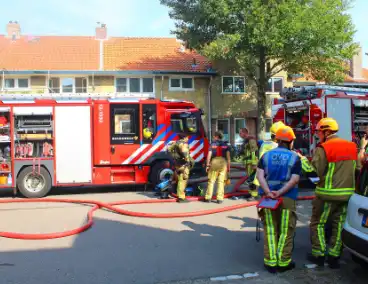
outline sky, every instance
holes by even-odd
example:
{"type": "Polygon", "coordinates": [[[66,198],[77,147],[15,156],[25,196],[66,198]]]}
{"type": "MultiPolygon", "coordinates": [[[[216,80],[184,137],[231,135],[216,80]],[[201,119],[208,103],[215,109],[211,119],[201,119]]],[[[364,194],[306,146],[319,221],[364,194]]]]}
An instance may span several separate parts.
{"type": "MultiPolygon", "coordinates": [[[[94,35],[97,22],[102,22],[107,25],[108,35],[113,36],[148,37],[173,37],[170,31],[174,29],[174,23],[168,15],[168,10],[165,6],[161,5],[159,0],[2,0],[0,12],[0,34],[4,34],[6,30],[6,25],[10,20],[14,21],[18,21],[21,25],[22,34],[33,35],[94,35]]],[[[356,30],[355,40],[361,44],[363,48],[363,53],[368,52],[368,19],[367,15],[368,7],[368,0],[355,0],[355,4],[351,11],[356,30]]],[[[364,60],[363,65],[368,68],[368,56],[364,54],[364,60]]]]}

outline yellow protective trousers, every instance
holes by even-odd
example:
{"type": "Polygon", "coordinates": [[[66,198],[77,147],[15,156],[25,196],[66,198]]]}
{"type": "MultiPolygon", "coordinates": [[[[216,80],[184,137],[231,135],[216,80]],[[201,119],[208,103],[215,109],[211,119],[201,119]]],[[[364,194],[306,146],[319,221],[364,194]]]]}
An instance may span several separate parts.
{"type": "Polygon", "coordinates": [[[214,170],[210,168],[208,174],[208,184],[205,197],[206,200],[211,200],[213,195],[214,185],[217,179],[217,194],[216,199],[222,201],[224,198],[224,193],[225,181],[227,177],[227,168],[226,163],[222,168],[218,170],[214,170]]]}
{"type": "Polygon", "coordinates": [[[310,225],[310,234],[312,246],[312,254],[317,257],[322,257],[327,254],[333,257],[340,257],[342,250],[342,245],[341,234],[346,217],[348,201],[325,201],[317,197],[313,200],[312,205],[313,205],[312,214],[310,225]],[[325,226],[329,218],[331,219],[332,233],[328,250],[327,249],[325,234],[325,226]]]}
{"type": "Polygon", "coordinates": [[[296,201],[290,198],[284,197],[281,205],[276,210],[266,209],[265,208],[261,209],[259,213],[263,223],[264,231],[264,264],[271,267],[286,267],[291,263],[292,259],[293,244],[296,227],[297,218],[296,211],[296,201]]]}
{"type": "Polygon", "coordinates": [[[176,169],[178,181],[177,186],[177,194],[179,199],[184,199],[186,198],[185,194],[185,190],[187,186],[188,182],[189,176],[190,171],[188,166],[182,166],[176,169]]]}

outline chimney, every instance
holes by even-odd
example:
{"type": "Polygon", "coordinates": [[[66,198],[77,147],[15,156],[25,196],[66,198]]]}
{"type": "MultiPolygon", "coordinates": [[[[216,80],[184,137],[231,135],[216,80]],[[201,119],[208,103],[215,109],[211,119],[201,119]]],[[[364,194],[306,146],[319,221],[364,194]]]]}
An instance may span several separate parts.
{"type": "Polygon", "coordinates": [[[353,56],[352,60],[350,62],[350,73],[352,78],[355,79],[360,79],[364,76],[362,76],[362,72],[363,66],[362,68],[363,62],[363,55],[362,48],[359,44],[359,46],[357,50],[357,54],[353,56]]]}
{"type": "Polygon", "coordinates": [[[9,23],[7,25],[7,36],[8,38],[12,38],[12,40],[20,39],[21,34],[21,30],[20,25],[17,21],[11,22],[13,21],[9,21],[9,23]]]}
{"type": "Polygon", "coordinates": [[[99,22],[97,23],[101,25],[98,27],[96,27],[96,34],[95,36],[97,40],[106,40],[107,38],[107,29],[106,24],[104,24],[99,22]]]}

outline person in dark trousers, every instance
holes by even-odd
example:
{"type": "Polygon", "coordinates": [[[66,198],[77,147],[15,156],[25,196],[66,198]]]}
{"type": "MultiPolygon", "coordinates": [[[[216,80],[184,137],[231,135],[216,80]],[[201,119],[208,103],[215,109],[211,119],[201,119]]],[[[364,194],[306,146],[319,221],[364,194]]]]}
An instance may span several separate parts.
{"type": "Polygon", "coordinates": [[[262,208],[259,213],[264,225],[264,266],[270,273],[283,272],[295,268],[295,263],[292,261],[293,243],[296,227],[297,218],[296,211],[296,202],[298,195],[298,185],[302,169],[300,159],[296,153],[292,150],[294,141],[296,137],[293,131],[290,127],[286,126],[279,129],[276,133],[276,140],[278,143],[278,147],[268,151],[260,159],[257,170],[257,178],[260,184],[260,195],[275,199],[282,199],[281,205],[275,209],[262,208]]]}

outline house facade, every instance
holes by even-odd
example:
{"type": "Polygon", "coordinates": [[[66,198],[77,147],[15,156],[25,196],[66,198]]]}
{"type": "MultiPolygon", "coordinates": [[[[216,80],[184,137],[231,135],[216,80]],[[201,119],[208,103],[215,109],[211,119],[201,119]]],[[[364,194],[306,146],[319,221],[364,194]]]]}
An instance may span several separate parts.
{"type": "MultiPolygon", "coordinates": [[[[185,49],[181,43],[174,38],[126,38],[108,37],[106,25],[97,26],[94,36],[32,36],[22,35],[20,24],[16,22],[8,22],[5,35],[0,35],[0,96],[11,95],[32,95],[36,94],[49,97],[56,96],[101,95],[112,94],[123,97],[155,97],[161,99],[177,99],[194,101],[208,116],[208,108],[209,85],[212,76],[217,75],[209,66],[207,59],[195,52],[185,49]]],[[[207,129],[209,120],[204,116],[204,124],[207,129]]]]}
{"type": "MultiPolygon", "coordinates": [[[[256,134],[258,118],[257,103],[257,89],[254,82],[247,79],[246,75],[234,67],[236,65],[229,62],[214,62],[214,68],[217,72],[217,76],[212,79],[211,88],[211,130],[213,131],[220,130],[224,133],[225,139],[234,145],[239,145],[243,142],[240,136],[240,129],[246,127],[252,135],[256,134]]],[[[285,72],[280,72],[269,80],[266,90],[266,136],[271,124],[271,102],[274,98],[279,96],[279,93],[283,88],[292,86],[292,82],[285,72]]]]}
{"type": "MultiPolygon", "coordinates": [[[[196,105],[204,110],[203,122],[209,136],[218,129],[224,133],[225,139],[234,145],[242,143],[239,134],[241,128],[247,127],[252,135],[256,134],[257,120],[257,91],[253,82],[248,80],[246,75],[235,68],[231,62],[210,62],[204,57],[195,52],[185,49],[181,42],[173,38],[141,38],[109,37],[106,25],[96,27],[94,36],[28,36],[22,34],[20,24],[16,22],[8,22],[5,35],[0,35],[0,96],[16,94],[17,96],[35,94],[46,96],[91,95],[101,95],[112,94],[124,97],[138,96],[162,99],[176,99],[193,101],[196,105]]],[[[279,92],[285,87],[316,84],[313,79],[296,76],[288,76],[285,72],[281,72],[269,80],[266,98],[266,132],[272,124],[271,111],[271,100],[279,96],[279,92]]],[[[346,84],[368,84],[368,70],[361,68],[361,52],[351,63],[351,73],[347,77],[346,84]]]]}

